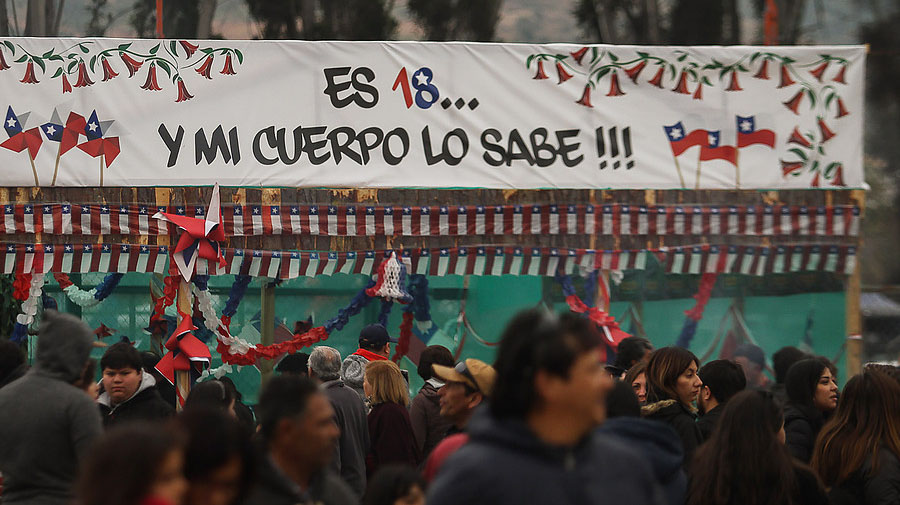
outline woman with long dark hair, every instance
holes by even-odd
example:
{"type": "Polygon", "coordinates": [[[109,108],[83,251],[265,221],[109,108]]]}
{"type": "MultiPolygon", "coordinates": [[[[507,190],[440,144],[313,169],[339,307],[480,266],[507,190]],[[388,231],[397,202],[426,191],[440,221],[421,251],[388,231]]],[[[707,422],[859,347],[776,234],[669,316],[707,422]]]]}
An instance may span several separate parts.
{"type": "Polygon", "coordinates": [[[647,403],[642,408],[642,417],[659,420],[672,426],[678,434],[684,450],[684,466],[687,467],[695,450],[703,441],[701,433],[696,424],[696,410],[694,403],[697,399],[702,383],[697,374],[700,362],[695,355],[686,349],[678,347],[663,347],[653,352],[648,360],[645,373],[647,384],[647,403]]]}
{"type": "Polygon", "coordinates": [[[792,455],[804,463],[809,463],[817,436],[825,422],[838,405],[838,389],[835,376],[829,362],[821,358],[812,358],[799,361],[789,368],[785,381],[785,389],[788,399],[784,412],[785,418],[786,444],[792,455]]]}
{"type": "Polygon", "coordinates": [[[900,503],[900,383],[880,371],[867,369],[863,373],[852,378],[846,385],[839,405],[834,415],[821,430],[813,453],[811,465],[830,489],[829,497],[833,505],[855,504],[864,505],[884,505],[900,503]]]}
{"type": "Polygon", "coordinates": [[[707,442],[698,449],[691,468],[687,505],[826,505],[828,501],[821,484],[809,468],[795,461],[784,446],[783,415],[770,393],[752,390],[739,393],[726,402],[720,421],[707,442]]]}

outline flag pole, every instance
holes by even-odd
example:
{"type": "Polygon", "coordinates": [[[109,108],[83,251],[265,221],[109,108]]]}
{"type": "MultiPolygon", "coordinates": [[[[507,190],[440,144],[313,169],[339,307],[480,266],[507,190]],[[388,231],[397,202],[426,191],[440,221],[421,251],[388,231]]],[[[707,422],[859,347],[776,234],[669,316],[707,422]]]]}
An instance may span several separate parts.
{"type": "Polygon", "coordinates": [[[684,178],[677,157],[676,157],[673,152],[673,158],[678,175],[681,186],[684,189],[686,189],[686,186],[684,178]]]}
{"type": "Polygon", "coordinates": [[[60,141],[58,148],[55,165],[54,172],[51,184],[51,186],[55,186],[57,178],[60,159],[61,159],[61,143],[60,141]]]}
{"type": "Polygon", "coordinates": [[[699,190],[700,186],[701,166],[701,161],[699,155],[698,156],[696,173],[695,190],[699,190]]]}
{"type": "Polygon", "coordinates": [[[735,159],[736,181],[736,189],[740,189],[740,180],[739,157],[739,152],[740,154],[739,148],[735,147],[735,159]]]}
{"type": "Polygon", "coordinates": [[[31,166],[33,173],[35,184],[36,187],[40,187],[40,185],[38,175],[34,161],[34,159],[31,154],[29,150],[28,152],[28,156],[31,166]]]}
{"type": "Polygon", "coordinates": [[[103,188],[104,176],[104,157],[101,153],[100,160],[100,175],[99,186],[103,188]]]}

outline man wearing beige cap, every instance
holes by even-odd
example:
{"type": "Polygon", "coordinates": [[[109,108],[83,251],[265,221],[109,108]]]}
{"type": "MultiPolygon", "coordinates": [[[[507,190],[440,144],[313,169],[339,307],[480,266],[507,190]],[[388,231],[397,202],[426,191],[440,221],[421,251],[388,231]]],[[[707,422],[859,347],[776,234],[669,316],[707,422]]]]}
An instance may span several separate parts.
{"type": "Polygon", "coordinates": [[[493,367],[477,359],[469,358],[459,363],[454,367],[433,364],[434,375],[446,383],[439,391],[440,401],[440,415],[452,423],[447,435],[463,432],[468,422],[476,408],[489,398],[495,381],[496,373],[493,367]]]}

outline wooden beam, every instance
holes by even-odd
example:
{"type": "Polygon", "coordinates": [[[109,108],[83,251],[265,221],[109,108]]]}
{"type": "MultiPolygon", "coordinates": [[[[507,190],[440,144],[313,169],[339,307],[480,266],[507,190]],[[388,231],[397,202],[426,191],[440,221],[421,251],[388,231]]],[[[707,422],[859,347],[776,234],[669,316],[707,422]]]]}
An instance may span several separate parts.
{"type": "MultiPolygon", "coordinates": [[[[845,282],[845,314],[846,344],[846,379],[858,374],[862,371],[864,352],[862,334],[862,322],[860,306],[861,282],[861,275],[859,262],[857,262],[853,272],[845,282]]],[[[851,199],[856,201],[861,210],[861,218],[865,211],[865,192],[861,190],[853,190],[851,194],[851,199]]]]}
{"type": "MultiPolygon", "coordinates": [[[[182,278],[180,282],[177,294],[176,304],[179,314],[179,325],[182,319],[181,314],[185,314],[187,318],[193,314],[192,303],[191,284],[182,278]]],[[[191,383],[190,370],[175,370],[175,378],[177,394],[181,398],[186,400],[191,390],[191,383]]],[[[181,411],[183,407],[182,403],[176,400],[176,410],[181,411]]]]}

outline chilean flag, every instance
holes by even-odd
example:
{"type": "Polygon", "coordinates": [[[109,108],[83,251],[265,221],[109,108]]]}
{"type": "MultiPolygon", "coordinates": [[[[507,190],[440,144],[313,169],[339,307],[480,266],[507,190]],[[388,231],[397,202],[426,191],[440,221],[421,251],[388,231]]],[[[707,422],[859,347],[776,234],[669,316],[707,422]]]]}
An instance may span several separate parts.
{"type": "Polygon", "coordinates": [[[695,146],[702,146],[706,141],[706,130],[700,129],[691,131],[690,133],[686,133],[683,124],[679,120],[675,125],[669,126],[663,126],[668,139],[670,143],[673,155],[677,157],[689,148],[695,146]]]}
{"type": "Polygon", "coordinates": [[[769,146],[770,148],[774,147],[775,141],[775,134],[772,130],[766,129],[757,130],[755,127],[755,116],[746,117],[736,116],[737,130],[737,147],[740,148],[755,144],[760,144],[769,146]]]}
{"type": "Polygon", "coordinates": [[[708,131],[706,137],[706,141],[701,147],[699,159],[705,161],[716,159],[721,159],[727,161],[736,166],[737,162],[737,149],[733,146],[720,146],[720,139],[721,135],[719,131],[708,131]]]}

